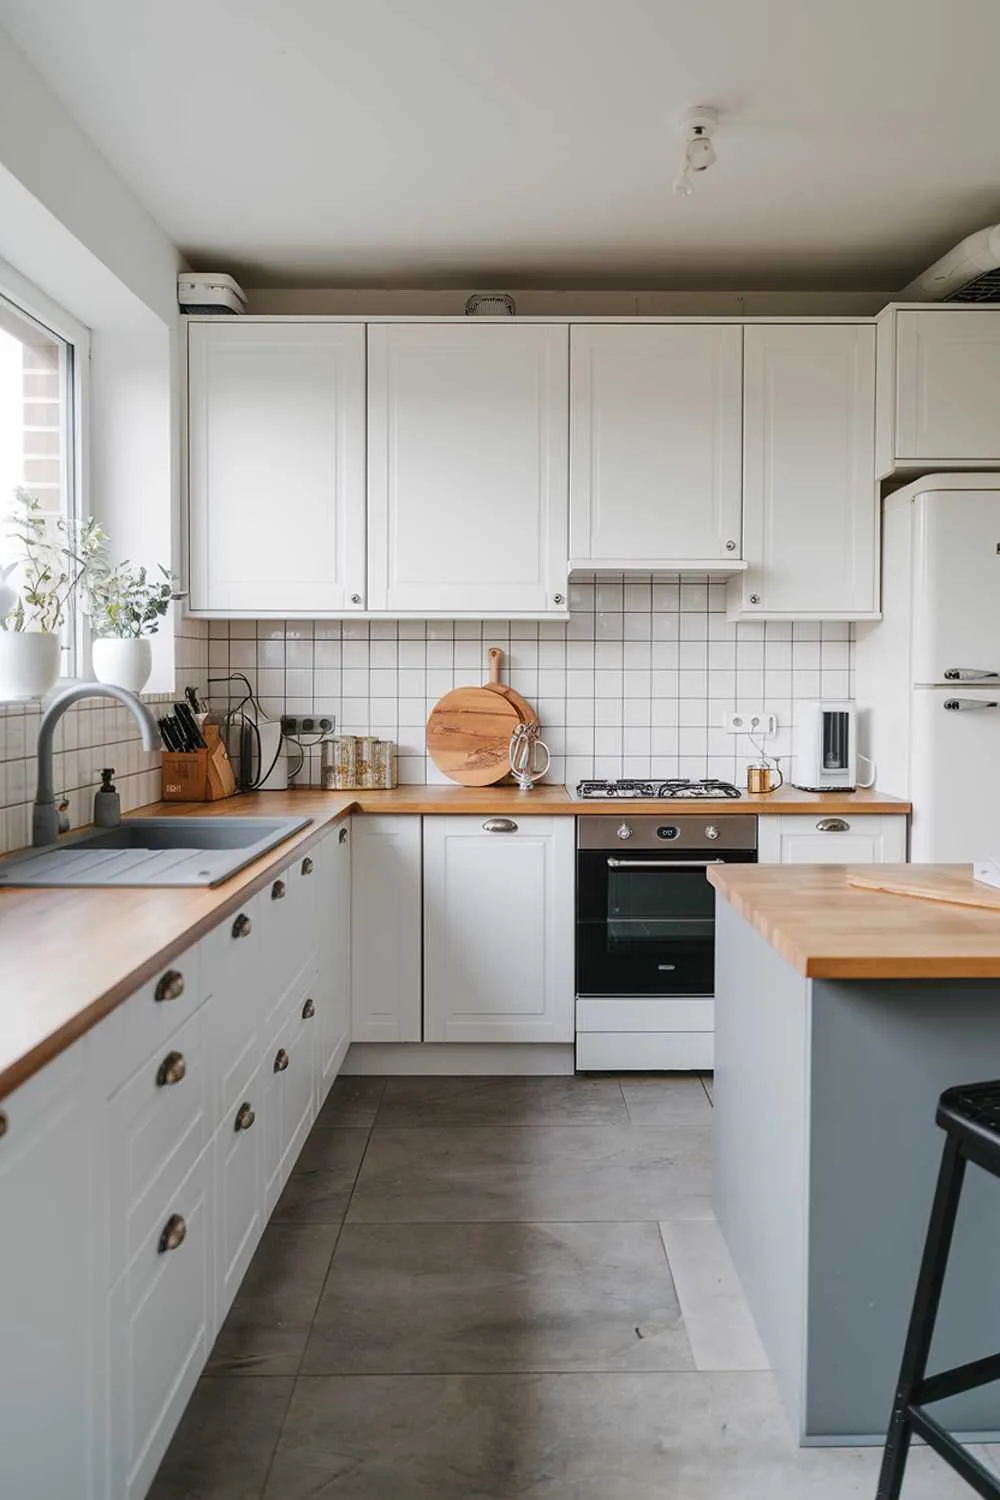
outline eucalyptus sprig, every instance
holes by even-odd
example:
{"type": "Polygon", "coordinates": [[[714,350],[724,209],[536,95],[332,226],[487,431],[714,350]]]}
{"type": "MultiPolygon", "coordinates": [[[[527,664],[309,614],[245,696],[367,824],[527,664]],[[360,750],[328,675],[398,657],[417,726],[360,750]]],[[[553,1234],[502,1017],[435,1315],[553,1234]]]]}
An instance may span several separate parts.
{"type": "Polygon", "coordinates": [[[150,578],[145,567],[126,561],[116,565],[92,568],[87,575],[86,592],[93,629],[97,637],[137,638],[158,633],[159,621],[165,616],[171,602],[184,597],[177,587],[178,580],[164,565],[158,565],[159,579],[150,578]]]}
{"type": "Polygon", "coordinates": [[[0,629],[17,632],[35,629],[45,633],[57,633],[63,626],[71,599],[106,553],[107,535],[93,516],[78,522],[46,512],[40,499],[21,486],[15,490],[16,511],[8,531],[20,556],[19,596],[13,608],[0,621],[0,629]]]}

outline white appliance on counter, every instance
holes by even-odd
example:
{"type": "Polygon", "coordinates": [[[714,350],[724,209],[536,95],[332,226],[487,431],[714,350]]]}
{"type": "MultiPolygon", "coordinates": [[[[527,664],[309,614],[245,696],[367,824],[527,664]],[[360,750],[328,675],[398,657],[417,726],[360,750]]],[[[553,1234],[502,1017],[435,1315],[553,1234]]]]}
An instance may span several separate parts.
{"type": "Polygon", "coordinates": [[[888,496],[884,502],[882,621],[857,627],[856,684],[860,746],[873,761],[879,789],[912,801],[911,860],[919,862],[971,861],[1000,849],[1000,473],[942,473],[925,477],[888,496]]]}
{"type": "Polygon", "coordinates": [[[854,701],[808,700],[796,705],[796,726],[794,732],[791,782],[796,787],[812,791],[854,791],[857,785],[856,766],[856,712],[854,701]]]}

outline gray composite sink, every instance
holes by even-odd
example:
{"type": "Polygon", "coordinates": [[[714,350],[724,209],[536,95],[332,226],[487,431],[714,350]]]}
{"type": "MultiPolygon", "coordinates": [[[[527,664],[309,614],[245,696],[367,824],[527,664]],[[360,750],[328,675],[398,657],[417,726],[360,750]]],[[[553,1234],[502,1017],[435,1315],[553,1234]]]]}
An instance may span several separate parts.
{"type": "Polygon", "coordinates": [[[105,886],[213,886],[219,884],[312,822],[311,818],[201,817],[180,816],[172,818],[137,818],[124,821],[117,827],[67,836],[57,844],[27,851],[0,861],[0,886],[96,887],[105,886]]]}

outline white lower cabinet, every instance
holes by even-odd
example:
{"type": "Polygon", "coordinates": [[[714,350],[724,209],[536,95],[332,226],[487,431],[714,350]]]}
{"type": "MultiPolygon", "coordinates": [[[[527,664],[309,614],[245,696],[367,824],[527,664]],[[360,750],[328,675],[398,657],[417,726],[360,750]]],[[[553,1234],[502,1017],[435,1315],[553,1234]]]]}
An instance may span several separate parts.
{"type": "Polygon", "coordinates": [[[143,1500],[207,1358],[212,1339],[212,1286],[211,1153],[205,1150],[182,1182],[162,1195],[157,1216],[132,1261],[112,1290],[108,1302],[110,1357],[110,1491],[115,1500],[143,1500]]]}
{"type": "Polygon", "coordinates": [[[102,1226],[98,1110],[88,1084],[86,1037],[0,1103],[0,1387],[0,1494],[13,1500],[94,1500],[105,1495],[102,1427],[106,1406],[103,1383],[102,1226]]]}
{"type": "Polygon", "coordinates": [[[902,815],[850,814],[846,815],[788,815],[768,816],[759,818],[758,860],[762,863],[847,864],[906,862],[907,857],[907,818],[902,815]]]}
{"type": "Polygon", "coordinates": [[[311,1127],[314,1114],[314,1095],[312,1037],[315,1020],[315,1003],[311,993],[316,973],[311,972],[292,988],[282,1005],[278,1029],[264,1048],[262,1092],[265,1207],[265,1220],[271,1213],[311,1127]]]}
{"type": "Polygon", "coordinates": [[[424,1036],[430,1042],[570,1042],[573,1038],[574,970],[573,938],[574,824],[573,818],[434,816],[424,822],[424,1036]]]}
{"type": "Polygon", "coordinates": [[[315,998],[316,1016],[313,1044],[313,1065],[317,1110],[321,1107],[347,1054],[351,1038],[351,826],[345,823],[330,834],[319,847],[317,895],[317,938],[319,961],[315,998]]]}
{"type": "Polygon", "coordinates": [[[252,1257],[265,1223],[262,1143],[263,1137],[259,1121],[262,1069],[256,1066],[237,1091],[237,1101],[230,1106],[229,1114],[218,1127],[213,1141],[215,1203],[215,1282],[214,1329],[219,1330],[252,1257]]]}
{"type": "Polygon", "coordinates": [[[421,1040],[421,817],[413,815],[365,815],[355,821],[352,834],[351,873],[352,893],[351,948],[352,1040],[356,1042],[415,1042],[421,1040]]]}

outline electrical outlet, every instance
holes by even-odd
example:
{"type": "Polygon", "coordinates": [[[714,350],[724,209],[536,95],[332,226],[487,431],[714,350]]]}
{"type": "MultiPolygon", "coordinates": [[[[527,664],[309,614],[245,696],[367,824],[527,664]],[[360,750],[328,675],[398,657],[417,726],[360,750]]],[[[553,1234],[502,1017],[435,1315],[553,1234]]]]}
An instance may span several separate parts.
{"type": "Polygon", "coordinates": [[[775,734],[777,730],[777,716],[764,710],[753,710],[746,712],[735,711],[726,713],[723,718],[723,728],[730,733],[744,733],[751,734],[759,738],[775,734]]]}
{"type": "Polygon", "coordinates": [[[327,716],[307,715],[295,715],[283,714],[281,720],[282,733],[288,736],[296,736],[300,734],[311,735],[319,733],[326,734],[333,730],[334,722],[332,718],[327,716]]]}

